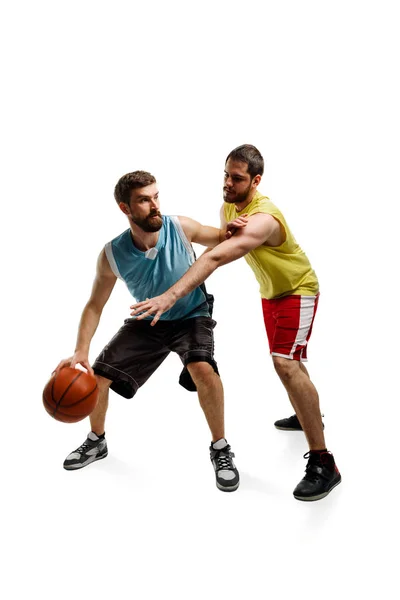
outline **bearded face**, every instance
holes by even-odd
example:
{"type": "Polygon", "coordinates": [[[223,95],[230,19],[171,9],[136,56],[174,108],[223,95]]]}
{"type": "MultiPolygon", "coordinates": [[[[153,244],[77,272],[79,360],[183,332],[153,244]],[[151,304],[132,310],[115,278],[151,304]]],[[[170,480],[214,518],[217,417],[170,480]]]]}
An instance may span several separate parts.
{"type": "Polygon", "coordinates": [[[239,204],[246,201],[249,195],[251,188],[251,183],[249,183],[248,187],[244,189],[235,191],[234,189],[229,189],[224,186],[223,193],[223,197],[225,202],[239,204]]]}
{"type": "Polygon", "coordinates": [[[251,199],[251,197],[255,189],[255,178],[252,178],[248,170],[248,166],[245,162],[228,159],[225,166],[223,192],[223,197],[225,202],[237,205],[235,206],[246,205],[251,199]]]}
{"type": "Polygon", "coordinates": [[[147,233],[154,233],[159,231],[162,226],[162,216],[159,209],[159,193],[156,183],[152,183],[141,188],[136,188],[132,190],[129,204],[120,203],[120,208],[129,219],[133,223],[143,231],[147,233]]]}
{"type": "Polygon", "coordinates": [[[130,217],[133,222],[145,232],[151,233],[152,232],[156,232],[160,230],[162,226],[162,217],[160,212],[158,210],[150,212],[148,216],[135,215],[132,211],[130,217]]]}

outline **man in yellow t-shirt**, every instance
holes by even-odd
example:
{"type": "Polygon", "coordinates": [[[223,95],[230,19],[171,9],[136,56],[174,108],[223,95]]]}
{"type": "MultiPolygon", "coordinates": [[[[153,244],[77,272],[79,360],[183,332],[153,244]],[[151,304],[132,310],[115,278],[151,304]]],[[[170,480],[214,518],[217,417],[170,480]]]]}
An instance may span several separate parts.
{"type": "Polygon", "coordinates": [[[131,314],[140,319],[155,314],[152,325],[156,324],[162,313],[171,308],[177,300],[185,296],[203,282],[214,270],[243,256],[252,269],[260,286],[263,314],[274,367],[284,386],[297,415],[283,421],[283,428],[288,429],[287,422],[297,421],[298,426],[293,428],[303,429],[309,445],[309,452],[304,456],[308,459],[306,474],[296,487],[293,493],[296,499],[310,501],[321,499],[340,483],[341,477],[333,456],[326,448],[319,404],[318,392],[313,384],[303,363],[307,360],[307,346],[311,333],[319,297],[318,281],[307,257],[296,241],[279,209],[266,197],[257,192],[264,170],[264,161],[259,151],[253,145],[243,145],[234,149],[226,158],[224,181],[224,204],[221,211],[221,222],[242,225],[245,220],[247,224],[214,248],[205,252],[191,267],[180,280],[160,296],[133,305],[131,314]]]}

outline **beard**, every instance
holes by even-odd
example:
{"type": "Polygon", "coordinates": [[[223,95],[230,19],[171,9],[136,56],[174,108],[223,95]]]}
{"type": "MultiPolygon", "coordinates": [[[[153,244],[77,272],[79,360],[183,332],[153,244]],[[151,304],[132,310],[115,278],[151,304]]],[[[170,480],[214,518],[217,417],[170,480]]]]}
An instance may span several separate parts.
{"type": "Polygon", "coordinates": [[[143,218],[136,217],[132,215],[131,216],[132,221],[145,232],[156,232],[160,230],[162,226],[162,218],[161,213],[157,211],[150,214],[147,217],[143,218]]]}
{"type": "Polygon", "coordinates": [[[251,183],[250,183],[246,191],[243,192],[238,194],[233,193],[231,194],[227,194],[227,190],[223,189],[223,194],[224,202],[226,202],[230,204],[239,204],[247,200],[247,198],[251,188],[251,183]]]}

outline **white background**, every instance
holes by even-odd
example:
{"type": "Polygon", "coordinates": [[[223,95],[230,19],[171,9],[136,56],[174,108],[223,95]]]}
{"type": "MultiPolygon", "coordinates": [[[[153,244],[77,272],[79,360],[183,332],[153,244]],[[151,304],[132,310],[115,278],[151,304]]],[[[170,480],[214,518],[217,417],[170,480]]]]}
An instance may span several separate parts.
{"type": "MultiPolygon", "coordinates": [[[[396,493],[398,474],[398,295],[399,105],[398,58],[400,50],[396,2],[317,1],[177,2],[38,2],[14,2],[2,10],[0,30],[2,61],[1,159],[2,327],[3,400],[1,437],[3,578],[4,598],[106,599],[306,598],[395,597],[395,553],[391,547],[399,532],[396,493]],[[272,422],[293,413],[269,358],[256,281],[243,259],[216,272],[207,283],[216,298],[216,356],[225,387],[227,435],[241,473],[241,488],[233,495],[218,492],[208,454],[210,436],[196,398],[178,386],[179,359],[172,355],[130,402],[112,393],[106,428],[110,457],[76,473],[62,470],[64,457],[85,440],[89,422],[67,425],[51,420],[41,405],[41,392],[56,363],[73,352],[80,313],[89,295],[97,256],[104,244],[128,226],[113,200],[114,183],[126,172],[142,168],[156,174],[164,214],[186,214],[206,224],[218,225],[224,161],[231,148],[243,143],[254,143],[264,155],[267,170],[259,188],[280,207],[320,278],[321,301],[310,346],[308,367],[320,394],[326,425],[326,439],[342,473],[343,482],[327,499],[311,504],[294,501],[292,490],[304,474],[306,445],[303,434],[276,431],[272,422]]],[[[92,361],[127,316],[131,297],[119,282],[105,310],[91,349],[92,361]]]]}

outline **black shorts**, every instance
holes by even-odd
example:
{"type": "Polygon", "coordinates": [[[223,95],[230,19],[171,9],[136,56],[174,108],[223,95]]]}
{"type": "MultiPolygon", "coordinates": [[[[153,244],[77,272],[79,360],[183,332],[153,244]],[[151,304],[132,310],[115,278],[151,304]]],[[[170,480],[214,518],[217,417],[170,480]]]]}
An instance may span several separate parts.
{"type": "Polygon", "coordinates": [[[217,365],[214,359],[214,347],[213,330],[216,323],[211,317],[195,317],[187,320],[167,321],[159,321],[155,326],[151,326],[149,321],[139,321],[135,319],[126,319],[123,326],[105,347],[95,361],[93,367],[95,374],[112,380],[111,389],[125,398],[131,398],[164,361],[171,351],[176,352],[180,357],[184,367],[178,382],[189,391],[196,391],[196,387],[186,367],[189,363],[197,361],[208,362],[218,375],[217,365]]]}

